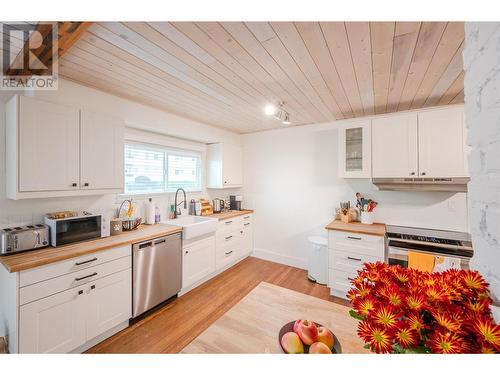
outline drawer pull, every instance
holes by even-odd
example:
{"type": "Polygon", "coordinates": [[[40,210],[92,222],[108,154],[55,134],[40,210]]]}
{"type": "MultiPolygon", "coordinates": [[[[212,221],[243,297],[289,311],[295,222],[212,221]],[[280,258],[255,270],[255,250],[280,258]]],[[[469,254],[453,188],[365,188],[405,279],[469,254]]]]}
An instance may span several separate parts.
{"type": "Polygon", "coordinates": [[[229,240],[234,236],[231,235],[227,237],[225,237],[225,240],[229,240]]]}
{"type": "Polygon", "coordinates": [[[225,255],[231,255],[229,254],[233,253],[232,249],[231,251],[225,253],[225,255]]]}
{"type": "Polygon", "coordinates": [[[78,262],[75,263],[76,267],[77,266],[93,262],[99,260],[97,259],[99,258],[95,257],[89,260],[78,262]]]}
{"type": "Polygon", "coordinates": [[[79,290],[78,292],[78,296],[79,295],[83,294],[83,290],[79,290]]]}
{"type": "Polygon", "coordinates": [[[228,225],[232,223],[232,219],[231,221],[226,221],[225,224],[228,225]]]}
{"type": "Polygon", "coordinates": [[[363,238],[351,236],[349,236],[346,238],[353,240],[360,240],[363,238]]]}
{"type": "Polygon", "coordinates": [[[83,277],[77,278],[75,278],[75,281],[79,281],[95,276],[99,274],[96,272],[95,272],[91,274],[83,277]]]}
{"type": "Polygon", "coordinates": [[[244,223],[244,226],[246,226],[250,225],[250,223],[244,223]]]}
{"type": "Polygon", "coordinates": [[[249,219],[251,217],[249,216],[245,216],[244,219],[249,219]]]}
{"type": "Polygon", "coordinates": [[[352,282],[353,280],[354,282],[354,279],[350,277],[347,277],[348,280],[352,282]]]}
{"type": "Polygon", "coordinates": [[[360,261],[363,259],[360,258],[356,258],[348,256],[347,255],[347,259],[356,261],[360,261]]]}
{"type": "Polygon", "coordinates": [[[92,290],[93,290],[97,287],[94,285],[93,285],[89,288],[92,290]]]}

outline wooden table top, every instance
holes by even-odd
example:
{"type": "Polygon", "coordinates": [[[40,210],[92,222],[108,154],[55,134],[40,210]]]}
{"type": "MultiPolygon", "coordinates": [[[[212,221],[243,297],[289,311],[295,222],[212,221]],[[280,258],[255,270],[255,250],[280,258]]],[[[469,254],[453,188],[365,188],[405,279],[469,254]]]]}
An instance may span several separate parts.
{"type": "Polygon", "coordinates": [[[16,254],[0,256],[0,263],[10,272],[17,272],[88,254],[115,247],[128,244],[145,241],[157,237],[182,232],[182,227],[164,224],[156,224],[152,225],[141,225],[138,229],[130,231],[126,231],[118,235],[77,243],[55,247],[49,247],[37,250],[28,251],[16,254]]]}
{"type": "Polygon", "coordinates": [[[182,350],[183,353],[283,353],[278,341],[278,336],[280,328],[287,323],[299,319],[309,319],[322,324],[332,330],[340,342],[342,349],[342,353],[369,353],[369,351],[363,348],[364,344],[356,333],[358,321],[349,316],[349,308],[338,304],[320,299],[267,283],[262,282],[237,304],[182,350]]]}
{"type": "Polygon", "coordinates": [[[211,217],[216,218],[220,220],[224,220],[235,217],[253,213],[255,211],[244,209],[246,210],[242,210],[236,211],[238,210],[232,210],[225,212],[217,213],[209,215],[209,217],[211,217]]]}
{"type": "Polygon", "coordinates": [[[385,236],[386,232],[386,228],[385,224],[381,223],[365,224],[358,222],[345,223],[339,220],[334,220],[324,228],[328,230],[333,230],[350,232],[364,234],[381,236],[385,236]]]}

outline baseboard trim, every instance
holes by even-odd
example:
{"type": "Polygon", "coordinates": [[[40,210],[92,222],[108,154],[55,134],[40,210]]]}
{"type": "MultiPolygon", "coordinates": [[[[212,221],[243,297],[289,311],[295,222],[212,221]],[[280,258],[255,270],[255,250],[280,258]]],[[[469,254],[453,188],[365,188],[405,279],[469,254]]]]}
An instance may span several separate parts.
{"type": "Polygon", "coordinates": [[[254,250],[251,255],[257,258],[268,260],[274,262],[302,269],[307,269],[307,263],[306,259],[284,255],[282,254],[267,250],[254,248],[254,250]]]}

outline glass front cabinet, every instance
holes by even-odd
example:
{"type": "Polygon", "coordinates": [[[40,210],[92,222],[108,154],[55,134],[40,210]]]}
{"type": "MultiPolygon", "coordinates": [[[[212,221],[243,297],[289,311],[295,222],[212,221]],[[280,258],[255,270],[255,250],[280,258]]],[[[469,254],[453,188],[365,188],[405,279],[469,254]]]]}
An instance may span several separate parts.
{"type": "Polygon", "coordinates": [[[346,178],[371,178],[371,121],[367,120],[354,120],[340,126],[339,131],[339,177],[346,178]]]}

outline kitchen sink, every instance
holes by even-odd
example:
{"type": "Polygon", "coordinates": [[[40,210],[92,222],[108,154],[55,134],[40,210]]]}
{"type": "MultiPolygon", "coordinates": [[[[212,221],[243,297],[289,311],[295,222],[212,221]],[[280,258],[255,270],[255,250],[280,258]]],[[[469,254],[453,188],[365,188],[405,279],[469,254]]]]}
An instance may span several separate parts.
{"type": "Polygon", "coordinates": [[[193,216],[191,215],[169,220],[165,222],[167,224],[179,226],[183,228],[183,239],[187,240],[191,239],[211,233],[215,233],[218,223],[218,219],[198,216],[193,216]]]}

